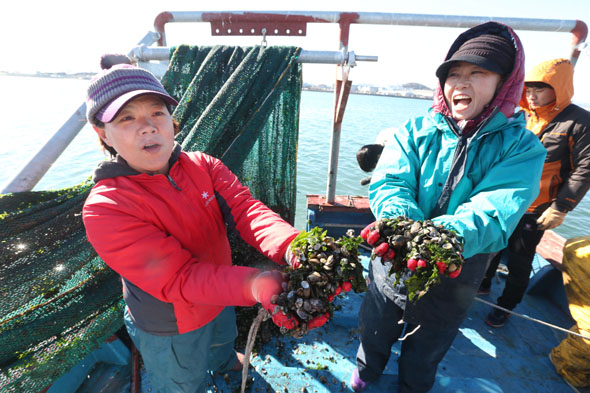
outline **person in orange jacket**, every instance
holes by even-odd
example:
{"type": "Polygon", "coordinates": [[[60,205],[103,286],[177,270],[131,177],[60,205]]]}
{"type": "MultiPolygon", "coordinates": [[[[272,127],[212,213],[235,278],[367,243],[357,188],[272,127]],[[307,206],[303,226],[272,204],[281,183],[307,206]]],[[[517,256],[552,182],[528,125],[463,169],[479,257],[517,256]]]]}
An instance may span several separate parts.
{"type": "MultiPolygon", "coordinates": [[[[522,109],[528,114],[527,128],[539,137],[547,152],[542,175],[539,194],[519,223],[509,240],[508,246],[493,258],[479,289],[479,294],[489,294],[492,279],[502,258],[506,258],[506,264],[509,271],[504,291],[497,301],[498,305],[509,310],[514,309],[521,300],[527,288],[536,248],[542,237],[545,230],[553,229],[562,224],[568,212],[574,209],[584,196],[590,187],[590,112],[572,103],[574,66],[568,59],[553,59],[542,62],[531,70],[525,77],[525,86],[520,104],[522,109]]],[[[500,327],[504,325],[510,314],[499,309],[494,309],[487,317],[486,322],[489,326],[500,327]]]]}

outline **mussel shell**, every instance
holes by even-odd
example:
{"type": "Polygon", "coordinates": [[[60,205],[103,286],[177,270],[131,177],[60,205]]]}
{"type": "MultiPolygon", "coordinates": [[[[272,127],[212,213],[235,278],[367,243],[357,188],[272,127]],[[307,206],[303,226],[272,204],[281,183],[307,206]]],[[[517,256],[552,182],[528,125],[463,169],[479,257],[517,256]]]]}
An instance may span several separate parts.
{"type": "Polygon", "coordinates": [[[296,312],[297,316],[301,319],[305,321],[308,320],[309,316],[303,309],[297,309],[296,312]]]}
{"type": "Polygon", "coordinates": [[[420,222],[414,222],[410,228],[410,232],[411,234],[415,234],[419,232],[422,228],[422,226],[420,222]]]}
{"type": "Polygon", "coordinates": [[[404,236],[400,235],[395,235],[391,240],[391,245],[397,248],[400,247],[401,247],[405,244],[406,240],[406,239],[404,236]]]}
{"type": "Polygon", "coordinates": [[[322,279],[322,278],[319,272],[313,272],[313,273],[307,276],[307,282],[311,284],[312,284],[316,283],[322,279]]]}
{"type": "Polygon", "coordinates": [[[314,299],[310,299],[309,302],[311,306],[314,311],[319,311],[323,310],[326,306],[326,302],[324,300],[317,298],[312,298],[314,299]]]}
{"type": "Polygon", "coordinates": [[[297,298],[295,302],[295,308],[298,309],[302,308],[304,304],[304,300],[301,298],[297,298]]]}

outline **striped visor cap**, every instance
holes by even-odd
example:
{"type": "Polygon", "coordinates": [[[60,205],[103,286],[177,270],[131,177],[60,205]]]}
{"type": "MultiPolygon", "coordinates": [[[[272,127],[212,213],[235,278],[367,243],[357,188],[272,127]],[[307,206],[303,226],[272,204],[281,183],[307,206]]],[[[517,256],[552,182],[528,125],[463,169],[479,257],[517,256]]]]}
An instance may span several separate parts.
{"type": "Polygon", "coordinates": [[[89,122],[95,123],[95,119],[105,123],[111,122],[128,102],[137,96],[149,94],[154,94],[160,97],[168,104],[174,106],[178,104],[176,100],[168,94],[156,77],[150,72],[146,70],[132,65],[124,64],[118,64],[104,71],[93,78],[87,90],[87,95],[86,102],[87,108],[86,115],[89,122]]]}

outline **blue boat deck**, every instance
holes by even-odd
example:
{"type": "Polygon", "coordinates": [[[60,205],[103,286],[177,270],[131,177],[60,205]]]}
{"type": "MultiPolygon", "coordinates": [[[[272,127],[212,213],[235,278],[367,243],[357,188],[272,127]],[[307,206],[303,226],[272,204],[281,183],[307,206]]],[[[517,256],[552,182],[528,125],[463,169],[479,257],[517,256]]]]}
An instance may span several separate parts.
{"type": "MultiPolygon", "coordinates": [[[[483,323],[491,307],[475,300],[451,348],[439,365],[436,382],[431,392],[503,392],[565,393],[573,391],[556,372],[548,357],[552,348],[565,338],[566,334],[526,319],[512,316],[504,327],[495,329],[483,323]]],[[[348,384],[355,362],[358,340],[357,328],[359,307],[362,301],[362,294],[351,294],[339,301],[343,308],[334,314],[334,318],[327,327],[312,332],[301,339],[281,337],[268,343],[252,361],[249,375],[253,378],[252,392],[302,392],[304,387],[309,392],[346,392],[351,390],[348,384]]],[[[573,321],[554,300],[528,294],[515,311],[566,328],[572,327],[573,321]]],[[[384,373],[379,380],[369,386],[364,392],[393,392],[397,383],[397,361],[402,345],[398,342],[392,347],[392,355],[384,373]]],[[[229,392],[239,385],[240,373],[233,373],[228,384],[222,377],[215,378],[215,384],[219,392],[229,392]]],[[[483,298],[493,303],[504,287],[504,279],[498,276],[492,288],[492,293],[483,298]]],[[[559,279],[561,275],[550,266],[541,269],[537,260],[537,270],[559,279]]],[[[539,273],[538,278],[544,281],[532,280],[531,284],[533,291],[539,285],[550,285],[539,273]]]]}
{"type": "MultiPolygon", "coordinates": [[[[436,393],[449,392],[461,393],[478,392],[510,393],[515,392],[556,393],[567,393],[573,391],[556,372],[547,355],[567,334],[513,315],[504,327],[495,329],[483,323],[491,307],[475,300],[451,348],[439,365],[435,385],[431,391],[436,393]]],[[[363,295],[351,293],[338,300],[342,308],[334,313],[334,319],[324,327],[313,331],[299,340],[288,336],[276,337],[262,347],[259,353],[252,359],[249,375],[252,380],[247,392],[350,392],[349,379],[354,368],[358,341],[357,327],[359,310],[363,295]]],[[[515,311],[522,314],[565,328],[572,327],[573,321],[564,308],[565,294],[555,296],[551,299],[534,294],[559,293],[561,274],[543,260],[537,259],[536,274],[531,281],[530,290],[515,311]]],[[[396,343],[392,349],[392,355],[383,375],[368,387],[365,392],[395,392],[397,381],[397,362],[402,344],[396,343]]],[[[231,372],[225,375],[212,376],[210,381],[210,392],[239,392],[242,372],[231,372]]],[[[96,383],[87,383],[76,392],[129,392],[129,383],[121,387],[120,381],[109,388],[99,388],[96,383]]],[[[493,303],[503,289],[505,280],[497,274],[492,287],[492,293],[482,298],[493,303]]],[[[153,392],[146,375],[142,371],[141,392],[153,392]]],[[[368,258],[363,257],[363,265],[368,265],[368,258]]],[[[128,376],[129,372],[118,371],[118,374],[128,376]]],[[[106,368],[100,374],[114,372],[106,368]]],[[[104,375],[97,380],[109,380],[104,375]]]]}

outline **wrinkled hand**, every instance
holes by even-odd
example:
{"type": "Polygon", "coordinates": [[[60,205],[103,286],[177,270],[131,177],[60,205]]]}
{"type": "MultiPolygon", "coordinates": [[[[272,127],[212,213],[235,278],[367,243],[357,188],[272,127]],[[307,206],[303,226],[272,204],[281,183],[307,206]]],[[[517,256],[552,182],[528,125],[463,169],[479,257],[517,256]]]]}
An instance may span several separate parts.
{"type": "Polygon", "coordinates": [[[537,228],[540,230],[547,230],[555,228],[561,225],[563,222],[567,213],[566,212],[562,212],[551,207],[549,207],[542,214],[537,221],[537,228]]]}
{"type": "Polygon", "coordinates": [[[252,283],[252,293],[256,301],[260,302],[264,309],[268,311],[272,317],[273,322],[279,327],[283,327],[290,330],[298,326],[298,321],[290,314],[284,314],[280,311],[275,312],[276,305],[271,303],[272,297],[283,292],[282,285],[285,280],[283,274],[277,271],[268,271],[259,274],[254,279],[252,283]]]}

